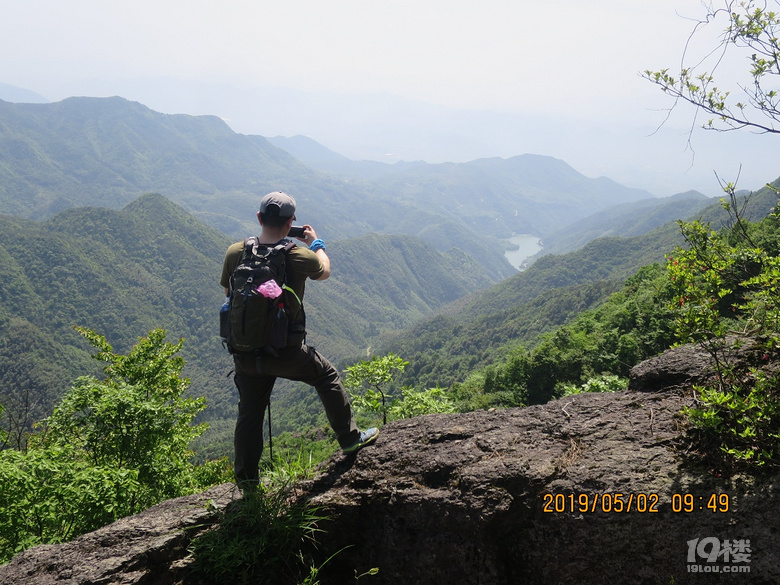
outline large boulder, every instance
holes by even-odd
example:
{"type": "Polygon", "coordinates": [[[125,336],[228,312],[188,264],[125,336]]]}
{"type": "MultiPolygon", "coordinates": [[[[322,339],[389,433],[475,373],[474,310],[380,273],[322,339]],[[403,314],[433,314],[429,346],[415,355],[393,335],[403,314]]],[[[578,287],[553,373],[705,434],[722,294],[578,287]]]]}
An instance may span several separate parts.
{"type": "MultiPolygon", "coordinates": [[[[741,572],[738,580],[753,583],[780,583],[780,552],[776,546],[780,524],[780,485],[777,475],[723,477],[687,454],[681,407],[693,404],[691,386],[713,380],[715,372],[710,354],[698,345],[672,349],[633,368],[628,391],[614,394],[581,394],[526,408],[452,415],[437,415],[396,422],[384,428],[375,447],[363,450],[356,459],[336,457],[308,487],[308,497],[331,514],[331,527],[321,544],[324,556],[336,555],[325,568],[331,583],[344,583],[357,568],[358,575],[376,566],[380,571],[373,583],[545,584],[622,583],[668,584],[733,582],[732,570],[741,572]]],[[[727,356],[731,363],[756,362],[751,340],[730,340],[727,356]]]]}
{"type": "Polygon", "coordinates": [[[332,518],[321,544],[323,556],[337,555],[324,567],[322,583],[337,584],[377,566],[380,572],[370,583],[441,584],[651,584],[718,583],[714,571],[751,571],[738,577],[741,583],[780,583],[780,552],[776,546],[780,524],[780,487],[776,477],[718,477],[681,454],[679,410],[689,399],[682,393],[641,393],[630,391],[612,394],[582,394],[527,408],[453,415],[433,415],[397,422],[384,428],[375,446],[362,450],[354,460],[337,457],[307,489],[313,503],[327,510],[332,518]],[[704,557],[714,550],[716,538],[718,551],[740,546],[743,557],[723,554],[710,564],[704,557]]]}
{"type": "MultiPolygon", "coordinates": [[[[681,408],[692,401],[690,385],[707,379],[713,373],[705,352],[690,346],[673,350],[634,368],[629,391],[609,394],[581,394],[526,408],[419,417],[385,425],[375,445],[349,458],[337,453],[314,479],[300,485],[302,496],[329,514],[315,556],[323,566],[319,576],[322,585],[355,583],[355,577],[378,567],[379,574],[360,578],[360,583],[489,585],[540,584],[625,584],[780,583],[780,485],[777,474],[723,477],[686,454],[681,408]]],[[[65,544],[34,547],[0,569],[0,585],[15,583],[73,585],[101,584],[202,585],[202,577],[191,572],[185,558],[191,537],[215,522],[217,512],[240,495],[230,484],[196,496],[170,501],[65,544]]]]}

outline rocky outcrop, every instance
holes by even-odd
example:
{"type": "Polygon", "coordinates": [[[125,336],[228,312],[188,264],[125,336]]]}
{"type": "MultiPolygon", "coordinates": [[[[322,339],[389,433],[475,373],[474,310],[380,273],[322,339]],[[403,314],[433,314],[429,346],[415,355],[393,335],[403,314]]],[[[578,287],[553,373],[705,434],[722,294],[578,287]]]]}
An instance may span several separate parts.
{"type": "Polygon", "coordinates": [[[629,391],[615,394],[582,394],[527,408],[452,415],[434,415],[396,422],[384,428],[375,447],[362,450],[356,459],[334,458],[308,489],[309,498],[331,514],[331,527],[321,545],[324,556],[340,552],[327,564],[329,583],[346,583],[353,574],[379,567],[371,583],[440,584],[669,584],[735,582],[734,575],[718,575],[711,571],[746,571],[737,580],[748,583],[780,583],[780,552],[776,547],[780,533],[780,483],[777,476],[721,478],[684,456],[679,413],[683,405],[690,404],[690,386],[714,375],[707,354],[693,345],[667,352],[634,368],[629,391]],[[717,538],[719,561],[708,563],[695,549],[706,538],[700,552],[713,552],[717,538]],[[746,557],[722,553],[738,543],[746,557]]]}
{"type": "MultiPolygon", "coordinates": [[[[689,390],[693,386],[713,381],[717,374],[711,354],[698,344],[690,344],[675,348],[643,362],[633,368],[631,374],[630,389],[644,392],[655,391],[689,390]]],[[[718,346],[718,358],[722,365],[744,370],[752,366],[760,366],[767,370],[774,370],[776,364],[765,363],[763,354],[759,351],[755,340],[742,337],[730,337],[720,342],[712,342],[712,347],[718,346]]]]}
{"type": "Polygon", "coordinates": [[[449,416],[439,415],[398,422],[382,431],[375,448],[363,450],[355,462],[337,458],[309,488],[313,502],[329,511],[332,521],[322,545],[325,556],[340,551],[329,564],[330,583],[346,583],[349,576],[378,566],[380,573],[371,583],[545,584],[702,583],[702,575],[688,572],[709,565],[698,556],[689,564],[689,540],[716,537],[721,544],[750,540],[750,563],[712,563],[709,567],[749,569],[739,582],[780,583],[780,556],[776,546],[780,524],[780,486],[775,478],[719,478],[689,464],[672,446],[679,435],[677,414],[687,398],[680,394],[627,392],[618,394],[579,395],[530,408],[449,416]],[[713,495],[716,511],[707,508],[713,495]],[[728,494],[722,503],[718,494],[728,494]]]}
{"type": "Polygon", "coordinates": [[[84,535],[68,543],[36,546],[18,555],[7,565],[0,567],[0,585],[96,585],[173,584],[179,579],[179,565],[187,553],[187,546],[193,537],[210,526],[219,516],[219,512],[241,494],[233,484],[223,484],[200,494],[166,501],[137,515],[122,519],[98,530],[84,535]]]}
{"type": "MultiPolygon", "coordinates": [[[[317,477],[301,486],[305,497],[330,514],[316,553],[321,562],[332,556],[320,573],[321,584],[355,583],[355,576],[377,567],[380,573],[359,579],[361,584],[592,584],[780,583],[780,552],[776,546],[780,524],[780,483],[777,476],[721,478],[685,456],[678,412],[690,399],[690,382],[706,376],[706,355],[691,347],[670,352],[634,369],[630,391],[612,394],[582,394],[527,408],[425,416],[385,425],[375,445],[352,457],[334,456],[317,477]],[[675,372],[668,391],[661,391],[664,367],[675,372]]],[[[145,513],[83,537],[66,545],[37,547],[20,555],[0,571],[0,583],[42,583],[194,583],[196,578],[179,569],[171,551],[181,550],[187,525],[161,527],[155,507],[145,513]],[[145,554],[140,543],[145,533],[149,545],[145,554]],[[87,568],[101,562],[104,572],[87,568]],[[106,534],[131,534],[107,540],[106,534]],[[173,542],[159,547],[160,539],[173,542]]],[[[215,495],[192,499],[183,509],[205,514],[195,525],[208,521],[205,503],[215,495]]],[[[234,496],[227,485],[217,499],[223,504],[234,496]]]]}

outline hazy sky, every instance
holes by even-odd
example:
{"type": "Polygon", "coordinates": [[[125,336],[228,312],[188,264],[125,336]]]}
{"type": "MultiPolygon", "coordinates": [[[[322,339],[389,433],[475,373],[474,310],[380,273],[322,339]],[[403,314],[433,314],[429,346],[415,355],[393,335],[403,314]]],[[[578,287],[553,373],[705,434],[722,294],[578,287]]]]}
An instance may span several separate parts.
{"type": "MultiPolygon", "coordinates": [[[[543,0],[221,0],[0,0],[0,82],[38,92],[53,102],[72,95],[122,95],[160,111],[220,115],[237,131],[269,136],[305,134],[351,158],[424,159],[430,162],[532,153],[559,157],[587,176],[606,175],[627,185],[646,186],[661,196],[693,188],[717,194],[714,170],[731,181],[742,164],[741,187],[756,188],[780,175],[773,152],[780,152],[780,138],[694,131],[695,159],[686,145],[693,110],[680,107],[657,134],[670,100],[638,74],[645,69],[676,68],[694,19],[704,15],[700,0],[543,0]]],[[[714,29],[699,36],[705,46],[720,30],[714,29]]]]}

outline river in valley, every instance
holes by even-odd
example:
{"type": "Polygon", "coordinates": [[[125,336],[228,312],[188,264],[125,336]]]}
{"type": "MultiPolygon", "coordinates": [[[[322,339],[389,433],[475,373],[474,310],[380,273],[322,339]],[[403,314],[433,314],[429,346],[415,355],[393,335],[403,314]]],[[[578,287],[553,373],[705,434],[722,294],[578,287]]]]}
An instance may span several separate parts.
{"type": "Polygon", "coordinates": [[[526,234],[523,234],[514,236],[508,240],[516,248],[505,251],[505,256],[512,265],[519,270],[523,270],[525,268],[524,264],[526,259],[538,253],[543,247],[541,241],[537,236],[526,234]]]}

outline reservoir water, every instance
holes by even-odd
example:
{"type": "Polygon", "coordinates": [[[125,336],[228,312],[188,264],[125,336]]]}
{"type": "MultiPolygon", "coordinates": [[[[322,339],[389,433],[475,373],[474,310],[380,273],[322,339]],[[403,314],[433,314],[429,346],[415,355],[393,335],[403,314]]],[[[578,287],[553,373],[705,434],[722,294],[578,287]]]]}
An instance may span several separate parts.
{"type": "Polygon", "coordinates": [[[539,252],[543,247],[541,241],[537,236],[526,234],[521,234],[508,239],[515,248],[505,252],[505,256],[512,265],[519,270],[523,270],[525,260],[539,252]]]}

